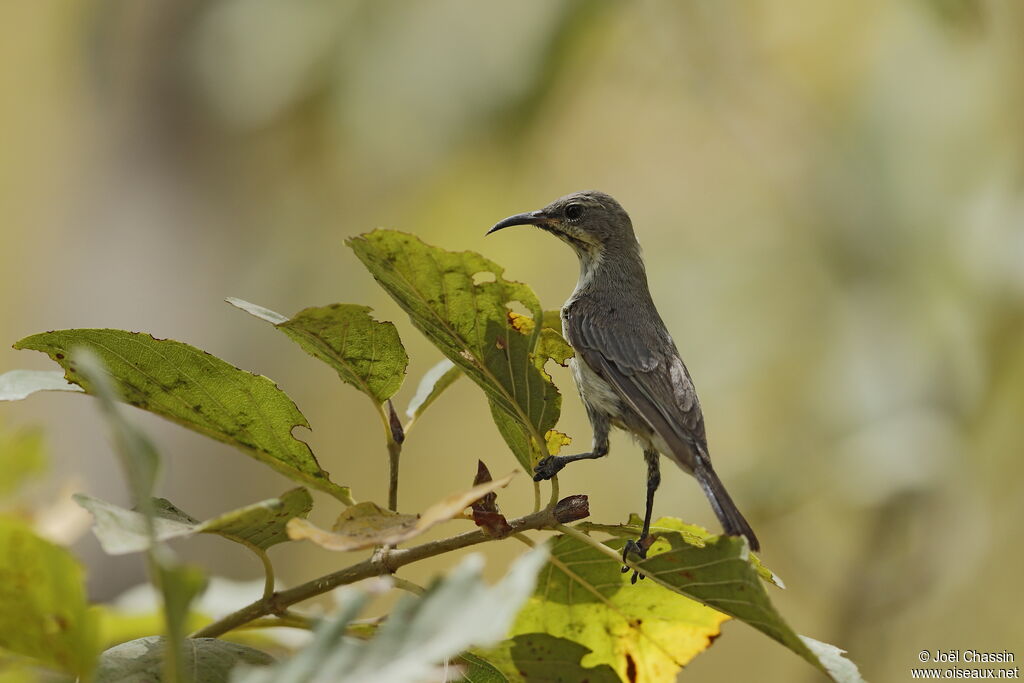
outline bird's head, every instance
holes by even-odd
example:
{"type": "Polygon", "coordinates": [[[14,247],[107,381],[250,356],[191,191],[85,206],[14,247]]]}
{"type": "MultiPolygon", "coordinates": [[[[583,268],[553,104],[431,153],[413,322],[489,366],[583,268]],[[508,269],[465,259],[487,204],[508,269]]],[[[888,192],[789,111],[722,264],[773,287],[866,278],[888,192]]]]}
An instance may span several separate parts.
{"type": "Polygon", "coordinates": [[[569,194],[554,201],[540,210],[513,215],[499,222],[490,229],[487,234],[512,226],[521,225],[533,225],[558,237],[571,246],[581,258],[600,257],[610,249],[627,248],[635,250],[637,245],[631,222],[627,213],[615,199],[602,192],[590,190],[569,194]]]}

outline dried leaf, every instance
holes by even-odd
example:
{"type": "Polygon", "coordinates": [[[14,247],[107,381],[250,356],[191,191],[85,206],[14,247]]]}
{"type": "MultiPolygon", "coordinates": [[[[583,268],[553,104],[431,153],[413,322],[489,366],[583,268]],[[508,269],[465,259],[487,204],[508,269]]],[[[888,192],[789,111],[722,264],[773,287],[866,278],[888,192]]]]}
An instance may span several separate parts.
{"type": "Polygon", "coordinates": [[[385,509],[372,502],[364,502],[347,508],[336,521],[333,531],[327,531],[303,519],[293,519],[286,525],[289,537],[296,540],[307,539],[328,550],[351,551],[382,545],[394,546],[418,536],[433,526],[456,517],[467,507],[487,494],[507,485],[516,473],[513,472],[497,480],[478,485],[466,491],[449,496],[430,507],[420,515],[402,514],[385,509]]]}

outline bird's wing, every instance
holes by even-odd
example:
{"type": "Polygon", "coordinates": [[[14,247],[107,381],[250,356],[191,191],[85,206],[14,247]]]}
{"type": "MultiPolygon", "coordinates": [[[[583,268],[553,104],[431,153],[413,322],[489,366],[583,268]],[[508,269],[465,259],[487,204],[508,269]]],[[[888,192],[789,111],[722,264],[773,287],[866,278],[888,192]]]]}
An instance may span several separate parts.
{"type": "Polygon", "coordinates": [[[693,383],[672,341],[653,308],[631,310],[617,316],[610,310],[607,315],[594,315],[595,308],[568,309],[565,319],[565,331],[583,362],[616,390],[620,398],[665,442],[670,451],[664,454],[695,475],[727,534],[745,536],[753,550],[759,549],[758,539],[712,468],[708,454],[702,413],[693,383]]]}
{"type": "Polygon", "coordinates": [[[692,468],[688,458],[707,453],[703,415],[694,386],[686,368],[667,333],[659,323],[652,331],[650,325],[641,326],[614,316],[599,316],[581,310],[578,315],[570,315],[567,324],[570,340],[586,364],[614,388],[620,396],[674,450],[672,454],[692,468]],[[643,333],[647,329],[649,337],[643,333]]]}

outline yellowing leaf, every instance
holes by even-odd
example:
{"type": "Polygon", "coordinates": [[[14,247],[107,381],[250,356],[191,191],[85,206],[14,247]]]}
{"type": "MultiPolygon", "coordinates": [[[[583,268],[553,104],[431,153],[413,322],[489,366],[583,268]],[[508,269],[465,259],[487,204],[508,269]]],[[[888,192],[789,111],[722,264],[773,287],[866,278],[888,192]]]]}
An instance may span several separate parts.
{"type": "Polygon", "coordinates": [[[535,320],[543,320],[543,312],[533,291],[524,284],[503,278],[503,268],[474,252],[451,252],[425,244],[414,236],[395,231],[379,230],[351,239],[348,244],[378,282],[409,315],[413,324],[457,367],[481,387],[488,398],[497,428],[523,467],[531,473],[534,464],[548,453],[544,435],[558,423],[561,399],[558,391],[542,368],[551,357],[561,363],[573,352],[555,330],[536,325],[535,320]],[[512,311],[517,301],[531,313],[530,317],[512,311]],[[479,273],[490,273],[494,278],[477,279],[479,273]]]}
{"type": "Polygon", "coordinates": [[[115,384],[119,398],[127,403],[162,416],[198,432],[238,447],[287,476],[325,491],[347,504],[353,503],[349,490],[332,482],[318,464],[308,445],[291,434],[296,426],[308,427],[307,421],[289,397],[268,378],[243,371],[209,354],[182,342],[156,339],[147,334],[110,329],[79,329],[50,332],[30,336],[16,343],[15,348],[43,351],[64,368],[66,379],[93,394],[95,388],[78,370],[70,355],[73,349],[87,349],[96,355],[115,384]]]}
{"type": "Polygon", "coordinates": [[[342,551],[352,551],[382,545],[394,546],[414,538],[437,524],[454,518],[476,501],[488,494],[507,485],[516,473],[512,472],[504,477],[477,485],[466,491],[451,495],[428,508],[420,515],[401,514],[381,507],[371,502],[364,502],[347,508],[339,517],[332,531],[324,530],[303,519],[292,519],[287,526],[288,535],[294,540],[307,539],[329,550],[342,551]]]}
{"type": "Polygon", "coordinates": [[[570,536],[559,536],[551,545],[551,557],[547,566],[540,572],[535,593],[521,611],[511,631],[512,636],[541,633],[575,642],[591,651],[579,663],[584,667],[610,666],[624,680],[630,680],[626,673],[632,671],[637,682],[674,682],[679,670],[709,645],[727,616],[648,581],[630,585],[629,575],[621,573],[619,564],[595,548],[570,536]]]}
{"type": "Polygon", "coordinates": [[[545,435],[547,452],[551,455],[557,455],[563,447],[572,444],[572,438],[563,433],[556,430],[549,430],[545,435]]]}
{"type": "MultiPolygon", "coordinates": [[[[703,610],[709,607],[746,623],[777,641],[840,683],[863,683],[855,665],[841,657],[837,648],[797,635],[771,603],[758,568],[751,560],[748,546],[744,538],[725,536],[713,536],[701,529],[670,518],[663,518],[651,527],[658,537],[648,551],[648,557],[632,564],[644,571],[648,579],[635,584],[662,597],[650,607],[655,617],[671,602],[685,596],[690,604],[703,610]],[[671,528],[682,527],[682,532],[671,528]]],[[[620,562],[583,541],[567,536],[559,540],[569,557],[565,564],[603,594],[626,581],[626,574],[619,574],[616,580],[611,579],[619,570],[620,562]],[[590,557],[593,562],[582,562],[583,557],[590,557]]],[[[620,555],[626,539],[618,538],[605,543],[616,555],[620,555]]],[[[595,647],[592,657],[599,656],[602,650],[595,647]]],[[[592,643],[575,638],[589,648],[592,643]]],[[[645,626],[650,623],[648,618],[642,618],[645,626]]],[[[660,659],[653,653],[656,664],[660,659]]],[[[675,680],[653,678],[649,680],[675,680]]]]}

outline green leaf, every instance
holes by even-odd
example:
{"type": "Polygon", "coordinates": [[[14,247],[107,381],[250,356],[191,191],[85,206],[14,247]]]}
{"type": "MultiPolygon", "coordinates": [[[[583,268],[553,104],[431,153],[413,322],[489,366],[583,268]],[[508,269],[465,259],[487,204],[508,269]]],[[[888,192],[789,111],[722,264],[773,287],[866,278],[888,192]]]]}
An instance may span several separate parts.
{"type": "MultiPolygon", "coordinates": [[[[97,683],[161,683],[168,680],[164,674],[164,660],[167,641],[162,637],[152,636],[123,643],[109,649],[101,655],[96,679],[97,683]]],[[[275,663],[274,658],[259,650],[239,644],[212,638],[188,639],[181,649],[181,659],[186,670],[195,672],[194,683],[226,683],[230,678],[230,672],[238,663],[256,667],[263,667],[275,663]]]]}
{"type": "MultiPolygon", "coordinates": [[[[536,590],[519,615],[510,635],[541,633],[575,642],[591,652],[581,660],[585,667],[609,666],[624,680],[630,680],[626,673],[632,671],[636,680],[675,682],[678,671],[707,647],[720,632],[720,624],[728,618],[715,610],[668,591],[649,580],[630,585],[629,575],[620,572],[620,564],[597,549],[571,536],[558,536],[552,545],[550,562],[540,573],[536,590]]],[[[571,651],[559,650],[561,659],[577,655],[571,651]]]]}
{"type": "Polygon", "coordinates": [[[39,537],[24,522],[0,517],[0,648],[37,660],[45,665],[55,667],[88,680],[98,651],[98,622],[96,613],[87,606],[81,567],[68,551],[39,537]]]}
{"type": "Polygon", "coordinates": [[[86,348],[96,354],[115,383],[120,398],[127,403],[162,416],[215,439],[237,446],[287,476],[326,491],[348,505],[353,502],[348,489],[334,484],[319,466],[308,445],[291,434],[296,426],[308,427],[307,421],[288,396],[269,379],[240,370],[220,359],[187,344],[171,340],[158,340],[147,334],[108,329],[80,329],[49,332],[30,336],[16,343],[14,348],[38,350],[47,354],[64,368],[66,379],[95,394],[94,385],[83,377],[70,357],[74,348],[86,348]]]}
{"type": "Polygon", "coordinates": [[[464,373],[448,359],[444,359],[435,365],[425,373],[418,386],[416,393],[410,401],[405,414],[411,421],[415,421],[437,398],[464,373]]]}
{"type": "Polygon", "coordinates": [[[43,440],[41,432],[36,429],[26,429],[11,431],[0,428],[0,497],[12,494],[27,480],[42,473],[46,468],[46,460],[43,450],[43,440]]]}
{"type": "MultiPolygon", "coordinates": [[[[679,532],[689,544],[699,547],[704,547],[708,542],[717,539],[717,535],[702,527],[684,522],[678,518],[668,517],[663,517],[651,523],[650,530],[653,535],[669,532],[679,532]]],[[[588,532],[597,531],[621,538],[634,539],[638,538],[643,527],[643,521],[637,513],[632,513],[625,524],[613,525],[601,524],[585,521],[577,524],[576,528],[588,532]]],[[[785,585],[781,578],[764,565],[756,555],[751,552],[750,561],[757,573],[767,582],[784,589],[785,585]]]]}
{"type": "Polygon", "coordinates": [[[404,379],[408,358],[395,327],[391,322],[378,322],[370,314],[371,308],[359,305],[335,303],[327,306],[306,308],[290,318],[237,298],[227,298],[228,303],[272,324],[296,342],[303,350],[334,368],[343,381],[355,387],[368,396],[379,406],[398,391],[404,379]]]}
{"type": "Polygon", "coordinates": [[[21,400],[36,392],[52,390],[82,392],[81,387],[67,382],[60,371],[13,370],[0,375],[0,401],[10,401],[21,400]]]}
{"type": "MultiPolygon", "coordinates": [[[[751,560],[747,543],[742,538],[726,536],[705,536],[697,526],[678,531],[670,529],[683,523],[663,518],[647,558],[632,564],[645,572],[647,579],[630,588],[626,574],[619,574],[619,556],[625,543],[624,537],[605,542],[613,553],[607,553],[571,536],[559,537],[553,549],[551,571],[540,574],[558,582],[551,585],[544,601],[549,609],[567,599],[571,603],[593,601],[596,589],[604,598],[598,602],[616,604],[617,599],[634,600],[633,593],[639,586],[654,597],[647,616],[637,613],[645,629],[651,626],[651,616],[660,617],[667,606],[685,597],[692,608],[709,611],[704,605],[749,624],[790,649],[837,681],[854,683],[862,680],[851,662],[840,658],[838,649],[823,644],[815,650],[785,622],[770,601],[758,569],[751,560]],[[815,653],[828,650],[830,659],[827,663],[815,653]],[[577,585],[573,598],[572,585],[577,585]]],[[[609,656],[615,648],[600,644],[602,636],[597,633],[595,639],[573,638],[595,651],[588,662],[609,656]]],[[[650,680],[674,680],[674,673],[665,669],[650,680]]],[[[577,606],[571,612],[572,618],[580,619],[588,608],[577,606]]],[[[649,663],[646,657],[637,656],[634,660],[640,671],[649,663]]],[[[535,624],[518,622],[513,632],[520,632],[535,624]]],[[[595,617],[586,622],[592,628],[597,621],[595,617]]],[[[622,674],[621,664],[611,663],[622,674]]],[[[658,653],[651,652],[655,662],[658,653]]]]}
{"type": "Polygon", "coordinates": [[[618,683],[622,680],[608,664],[602,664],[592,668],[584,667],[580,661],[591,652],[586,647],[565,638],[559,638],[543,633],[532,633],[517,636],[487,650],[473,650],[461,656],[467,666],[462,679],[471,683],[526,683],[540,681],[555,683],[575,683],[582,680],[591,683],[618,683]]]}
{"type": "Polygon", "coordinates": [[[285,527],[290,519],[307,517],[312,508],[313,502],[310,493],[304,488],[300,487],[283,493],[279,498],[270,499],[229,512],[202,523],[196,531],[206,533],[215,533],[237,542],[256,546],[264,550],[275,545],[289,540],[285,527]]]}
{"type": "Polygon", "coordinates": [[[547,454],[545,435],[558,421],[561,399],[558,391],[542,368],[551,357],[561,363],[573,353],[556,331],[533,324],[535,320],[543,320],[543,313],[535,294],[524,284],[505,279],[502,267],[474,252],[451,252],[428,245],[412,235],[394,231],[379,230],[348,240],[349,245],[379,283],[410,316],[412,322],[449,360],[482,388],[488,398],[498,429],[523,467],[530,472],[538,460],[547,454]],[[533,318],[515,313],[513,307],[517,303],[530,312],[533,318]]]}
{"type": "MultiPolygon", "coordinates": [[[[156,540],[160,541],[202,533],[214,533],[244,545],[252,545],[264,550],[276,544],[289,540],[285,528],[290,518],[306,518],[312,507],[312,498],[306,489],[301,487],[286,492],[279,497],[266,500],[222,514],[204,522],[197,521],[164,499],[153,499],[155,515],[153,522],[156,540]]],[[[74,499],[95,517],[94,532],[106,553],[114,555],[143,551],[151,546],[144,515],[83,494],[75,494],[74,499]]]]}
{"type": "Polygon", "coordinates": [[[313,642],[293,658],[270,669],[253,671],[239,677],[236,683],[286,683],[306,681],[397,683],[435,678],[442,663],[474,645],[488,645],[502,638],[519,607],[533,589],[537,572],[547,558],[547,551],[542,546],[520,557],[501,581],[490,587],[482,579],[482,558],[478,555],[469,556],[445,577],[433,583],[421,597],[406,595],[397,604],[389,617],[369,640],[343,639],[348,624],[366,601],[366,594],[354,588],[347,592],[357,594],[343,603],[342,614],[324,621],[316,630],[313,642]]]}

